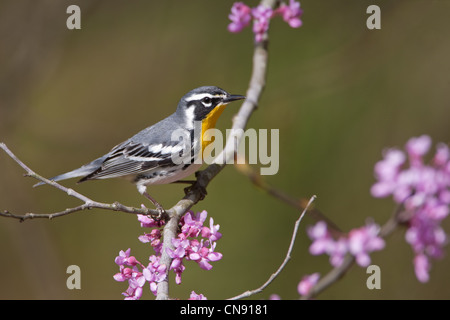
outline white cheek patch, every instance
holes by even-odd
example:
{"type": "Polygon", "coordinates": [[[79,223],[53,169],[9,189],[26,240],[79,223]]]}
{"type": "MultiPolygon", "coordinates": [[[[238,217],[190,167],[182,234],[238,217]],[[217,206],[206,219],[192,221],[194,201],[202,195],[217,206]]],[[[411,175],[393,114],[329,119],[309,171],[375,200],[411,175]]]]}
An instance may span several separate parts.
{"type": "Polygon", "coordinates": [[[195,118],[195,106],[190,106],[192,107],[187,108],[185,114],[186,118],[186,122],[185,124],[187,129],[193,129],[193,126],[195,118]]]}

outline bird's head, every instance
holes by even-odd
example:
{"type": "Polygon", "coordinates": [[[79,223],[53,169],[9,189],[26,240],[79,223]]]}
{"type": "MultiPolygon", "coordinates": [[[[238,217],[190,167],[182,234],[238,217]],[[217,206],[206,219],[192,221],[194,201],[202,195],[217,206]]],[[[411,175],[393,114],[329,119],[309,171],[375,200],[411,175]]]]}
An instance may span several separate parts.
{"type": "Polygon", "coordinates": [[[177,112],[182,114],[187,120],[196,121],[202,121],[206,119],[213,120],[214,123],[220,115],[227,104],[234,101],[245,99],[245,96],[239,95],[233,95],[228,93],[222,89],[214,86],[204,86],[192,90],[182,97],[178,105],[177,112]]]}

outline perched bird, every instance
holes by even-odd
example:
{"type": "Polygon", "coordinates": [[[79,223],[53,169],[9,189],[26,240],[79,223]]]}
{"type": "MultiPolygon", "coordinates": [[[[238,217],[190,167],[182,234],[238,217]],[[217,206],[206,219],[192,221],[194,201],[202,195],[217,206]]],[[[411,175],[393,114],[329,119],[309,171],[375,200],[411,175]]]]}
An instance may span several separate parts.
{"type": "MultiPolygon", "coordinates": [[[[204,139],[204,131],[215,127],[216,122],[227,104],[233,101],[245,99],[243,95],[232,95],[215,86],[204,86],[192,90],[182,97],[175,112],[159,122],[141,131],[132,137],[112,148],[110,152],[77,169],[54,177],[49,180],[58,181],[78,177],[82,178],[77,182],[83,182],[89,180],[123,177],[136,184],[138,191],[152,201],[158,209],[163,209],[146,191],[147,185],[165,184],[175,182],[188,176],[198,170],[202,164],[194,161],[196,156],[194,150],[203,150],[210,141],[204,139]],[[190,139],[181,140],[185,145],[181,145],[179,140],[172,140],[175,131],[183,132],[190,139]]],[[[40,182],[36,186],[44,184],[40,182]]]]}

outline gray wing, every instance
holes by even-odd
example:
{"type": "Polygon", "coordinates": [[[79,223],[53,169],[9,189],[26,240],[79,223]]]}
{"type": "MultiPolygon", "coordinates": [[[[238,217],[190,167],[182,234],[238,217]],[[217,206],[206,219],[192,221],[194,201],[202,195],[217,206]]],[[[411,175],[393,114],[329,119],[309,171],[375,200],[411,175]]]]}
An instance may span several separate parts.
{"type": "MultiPolygon", "coordinates": [[[[172,119],[175,115],[173,115],[143,130],[128,140],[116,146],[107,154],[77,169],[51,178],[50,180],[58,181],[77,177],[81,177],[80,182],[96,179],[103,179],[134,175],[150,171],[160,167],[173,165],[172,154],[183,150],[179,141],[172,141],[171,136],[173,129],[173,124],[177,122],[172,119]]],[[[41,182],[34,186],[45,184],[41,182]]],[[[190,158],[192,155],[185,155],[190,158]]]]}
{"type": "Polygon", "coordinates": [[[100,167],[83,178],[78,182],[94,179],[104,179],[138,174],[146,172],[162,167],[173,165],[172,157],[172,153],[184,150],[179,141],[172,141],[172,131],[181,127],[173,127],[177,124],[176,115],[173,114],[156,124],[141,131],[131,138],[113,148],[103,161],[100,167]]]}
{"type": "Polygon", "coordinates": [[[103,161],[101,165],[95,170],[81,179],[79,182],[95,179],[105,179],[139,174],[161,167],[173,165],[171,148],[177,145],[166,145],[165,148],[159,147],[159,144],[135,143],[131,141],[128,141],[115,147],[103,161]]]}

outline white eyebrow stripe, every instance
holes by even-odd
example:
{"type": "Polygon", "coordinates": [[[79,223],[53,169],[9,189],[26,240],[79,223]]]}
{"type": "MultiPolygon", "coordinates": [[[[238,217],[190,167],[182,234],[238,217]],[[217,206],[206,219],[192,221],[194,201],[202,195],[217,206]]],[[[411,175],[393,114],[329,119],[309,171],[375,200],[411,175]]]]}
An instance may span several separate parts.
{"type": "Polygon", "coordinates": [[[186,101],[190,102],[191,101],[196,100],[200,100],[206,97],[212,98],[214,96],[208,93],[202,93],[200,94],[194,94],[187,98],[186,97],[186,101]]]}
{"type": "Polygon", "coordinates": [[[206,97],[213,98],[222,98],[226,95],[218,94],[219,95],[214,95],[207,93],[200,93],[198,94],[194,94],[184,100],[186,100],[188,102],[195,100],[200,100],[206,97]]]}

